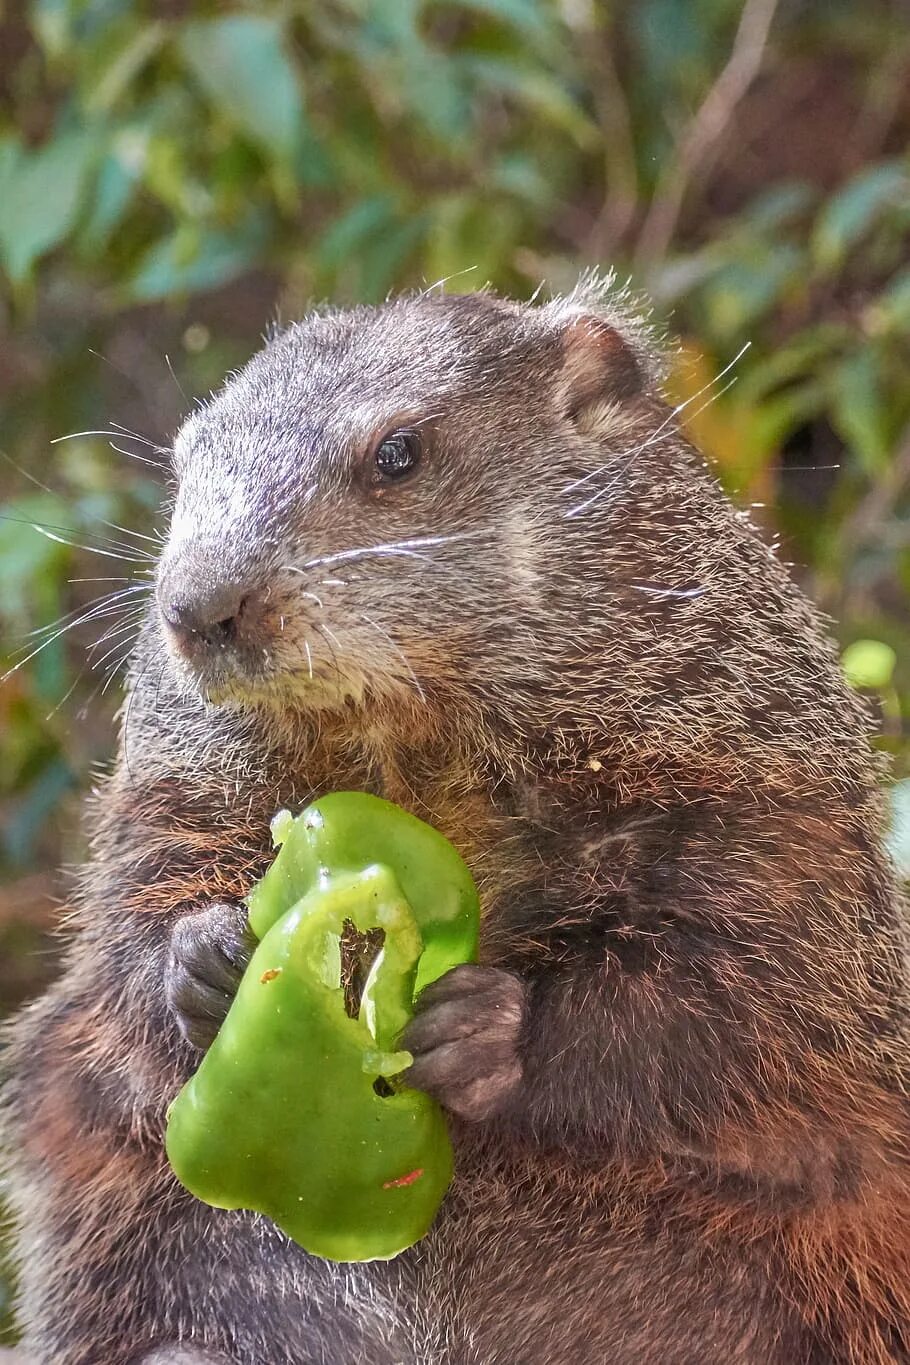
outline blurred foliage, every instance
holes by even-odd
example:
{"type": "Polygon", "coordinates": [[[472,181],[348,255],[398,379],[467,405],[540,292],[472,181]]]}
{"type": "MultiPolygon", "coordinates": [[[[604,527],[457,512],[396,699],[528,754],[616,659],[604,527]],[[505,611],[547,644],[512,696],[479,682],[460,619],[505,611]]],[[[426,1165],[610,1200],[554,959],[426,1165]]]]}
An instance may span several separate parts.
{"type": "Polygon", "coordinates": [[[0,318],[2,634],[10,665],[47,640],[0,688],[0,871],[12,878],[80,853],[73,808],[90,766],[108,755],[119,681],[103,672],[124,653],[154,539],[154,519],[164,491],[161,454],[190,401],[248,355],[274,311],[292,316],[313,298],[378,299],[392,289],[452,275],[448,288],[565,289],[583,264],[611,264],[649,292],[681,341],[670,388],[729,489],[777,536],[808,588],[838,622],[842,638],[892,660],[885,683],[861,668],[855,681],[881,695],[882,731],[906,775],[905,718],[909,708],[910,474],[910,158],[910,31],[899,4],[822,0],[649,0],[613,7],[590,0],[292,0],[252,6],[124,0],[33,0],[0,28],[0,318]],[[93,609],[91,620],[61,634],[32,632],[93,609]],[[122,615],[90,606],[105,590],[121,591],[122,615]]]}
{"type": "MultiPolygon", "coordinates": [[[[612,265],[651,295],[681,342],[670,387],[727,487],[777,539],[806,587],[837,622],[851,679],[878,698],[883,743],[897,756],[892,848],[910,872],[910,612],[910,158],[910,26],[901,0],[637,0],[633,6],[586,0],[277,0],[248,5],[180,0],[37,0],[0,12],[0,543],[0,632],[10,668],[44,645],[0,684],[0,929],[39,935],[54,886],[47,869],[81,856],[77,803],[91,766],[108,758],[120,677],[104,673],[127,649],[166,481],[159,465],[182,412],[252,351],[271,315],[294,316],[313,298],[378,299],[391,290],[452,276],[447,288],[566,289],[584,264],[612,265]],[[90,605],[110,587],[123,615],[90,605]]],[[[35,956],[39,966],[0,973],[5,1004],[37,988],[51,961],[35,956]]]]}

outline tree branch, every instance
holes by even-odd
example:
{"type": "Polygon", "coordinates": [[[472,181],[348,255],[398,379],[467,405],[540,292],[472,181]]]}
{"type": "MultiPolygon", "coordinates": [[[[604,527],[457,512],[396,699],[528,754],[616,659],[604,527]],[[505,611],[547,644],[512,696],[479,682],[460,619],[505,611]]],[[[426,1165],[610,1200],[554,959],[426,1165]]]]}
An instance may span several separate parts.
{"type": "Polygon", "coordinates": [[[589,81],[603,141],[605,191],[602,205],[582,247],[585,257],[596,262],[612,256],[634,219],[638,203],[638,177],[631,115],[614,55],[615,23],[602,20],[579,34],[582,46],[581,55],[590,72],[589,81]]]}
{"type": "Polygon", "coordinates": [[[635,255],[636,269],[645,273],[664,256],[672,240],[689,186],[697,175],[705,174],[730,123],[733,113],[756,77],[763,61],[770,28],[780,0],[746,0],[729,59],[696,113],[677,150],[661,177],[640,233],[635,255]]]}

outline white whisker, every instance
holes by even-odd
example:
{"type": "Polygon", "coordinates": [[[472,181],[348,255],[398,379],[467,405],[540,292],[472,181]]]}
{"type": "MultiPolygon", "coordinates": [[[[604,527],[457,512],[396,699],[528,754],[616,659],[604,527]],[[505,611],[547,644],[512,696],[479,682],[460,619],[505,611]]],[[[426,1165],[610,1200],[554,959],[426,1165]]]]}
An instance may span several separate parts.
{"type": "Polygon", "coordinates": [[[342,644],[337,635],[323,621],[318,628],[327,635],[330,640],[343,652],[342,644]]]}
{"type": "MultiPolygon", "coordinates": [[[[632,447],[614,456],[610,463],[630,455],[634,457],[642,450],[653,443],[673,420],[677,416],[720,381],[737,363],[751,346],[752,342],[746,342],[728,364],[715,376],[687,399],[674,406],[643,445],[632,447]]],[[[605,464],[566,485],[562,492],[569,492],[585,484],[611,466],[605,464]]],[[[720,397],[722,393],[727,391],[728,385],[713,397],[720,397]]]]}
{"type": "Polygon", "coordinates": [[[488,531],[481,529],[474,531],[457,533],[447,536],[424,537],[353,549],[315,558],[308,561],[293,571],[300,572],[306,569],[372,555],[399,554],[425,559],[430,559],[416,551],[415,547],[425,547],[445,544],[492,534],[488,531]]]}
{"type": "Polygon", "coordinates": [[[703,595],[707,588],[703,585],[699,585],[690,589],[678,589],[638,584],[629,585],[635,590],[650,595],[660,597],[668,597],[684,599],[691,599],[703,595]]]}
{"type": "Polygon", "coordinates": [[[129,536],[147,541],[160,547],[164,538],[159,535],[148,535],[106,520],[102,520],[103,524],[111,527],[129,536]]]}
{"type": "Polygon", "coordinates": [[[21,659],[0,676],[0,682],[5,682],[51,644],[76,626],[96,617],[111,613],[116,608],[110,607],[105,610],[71,621],[50,634],[21,659]]]}
{"type": "Polygon", "coordinates": [[[138,433],[115,420],[111,420],[110,425],[118,431],[132,439],[136,440],[150,448],[155,450],[160,453],[164,453],[162,447],[155,441],[138,433]]]}
{"type": "Polygon", "coordinates": [[[110,654],[119,646],[120,641],[98,658],[93,659],[93,655],[102,644],[127,632],[135,631],[142,618],[142,613],[137,613],[121,623],[112,625],[87,651],[87,656],[92,661],[93,667],[99,667],[110,654]]]}
{"type": "Polygon", "coordinates": [[[131,563],[136,558],[143,557],[150,560],[155,558],[151,554],[136,547],[123,547],[132,550],[129,554],[102,548],[67,539],[38,524],[29,522],[33,529],[50,540],[68,547],[82,550],[89,553],[93,553],[131,563]]]}
{"type": "Polygon", "coordinates": [[[36,628],[28,633],[26,638],[32,639],[53,631],[62,626],[67,630],[91,620],[98,616],[125,608],[127,604],[123,599],[137,592],[147,592],[147,585],[139,585],[105,594],[94,602],[84,607],[75,608],[50,624],[36,628]]]}
{"type": "Polygon", "coordinates": [[[416,690],[422,702],[426,705],[426,697],[419,680],[412,666],[402,650],[386,630],[365,613],[359,613],[362,619],[374,628],[382,637],[386,639],[403,663],[413,681],[416,690]]]}

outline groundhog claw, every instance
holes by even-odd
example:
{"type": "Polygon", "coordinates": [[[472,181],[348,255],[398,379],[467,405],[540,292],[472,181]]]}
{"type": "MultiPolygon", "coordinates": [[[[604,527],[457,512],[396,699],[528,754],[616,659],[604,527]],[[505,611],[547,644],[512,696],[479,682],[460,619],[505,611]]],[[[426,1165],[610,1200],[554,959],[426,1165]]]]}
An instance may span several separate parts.
{"type": "Polygon", "coordinates": [[[504,1110],[523,1079],[519,1045],[526,1014],[526,986],[516,975],[496,968],[463,965],[455,968],[425,989],[418,998],[415,1015],[403,1033],[401,1043],[415,1058],[406,1075],[408,1083],[433,1095],[452,1112],[467,1120],[482,1120],[504,1110]]]}
{"type": "Polygon", "coordinates": [[[253,941],[247,928],[247,915],[244,907],[227,903],[215,903],[200,911],[184,915],[173,927],[165,978],[166,998],[183,1036],[196,1047],[204,1050],[210,1046],[231,1005],[244,969],[252,953],[253,941]]]}

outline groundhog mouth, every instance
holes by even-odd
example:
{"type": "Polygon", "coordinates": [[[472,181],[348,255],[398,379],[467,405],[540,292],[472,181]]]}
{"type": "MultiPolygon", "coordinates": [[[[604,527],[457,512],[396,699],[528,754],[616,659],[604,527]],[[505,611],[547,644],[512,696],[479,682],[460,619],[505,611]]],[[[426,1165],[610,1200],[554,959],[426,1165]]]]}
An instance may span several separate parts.
{"type": "Polygon", "coordinates": [[[298,656],[295,642],[272,642],[254,647],[226,639],[215,643],[190,637],[175,638],[165,625],[163,632],[165,646],[177,672],[186,687],[196,693],[210,706],[240,709],[264,708],[280,712],[289,710],[343,710],[352,703],[362,704],[369,690],[367,682],[360,671],[349,665],[337,646],[329,653],[307,643],[298,656]]]}
{"type": "Polygon", "coordinates": [[[212,706],[331,711],[399,702],[425,710],[428,696],[411,660],[419,639],[397,640],[393,629],[360,609],[360,603],[337,604],[330,611],[327,591],[335,580],[320,581],[316,588],[288,585],[279,578],[268,584],[241,590],[209,581],[191,597],[185,590],[158,583],[157,604],[161,637],[182,681],[212,706]]]}

